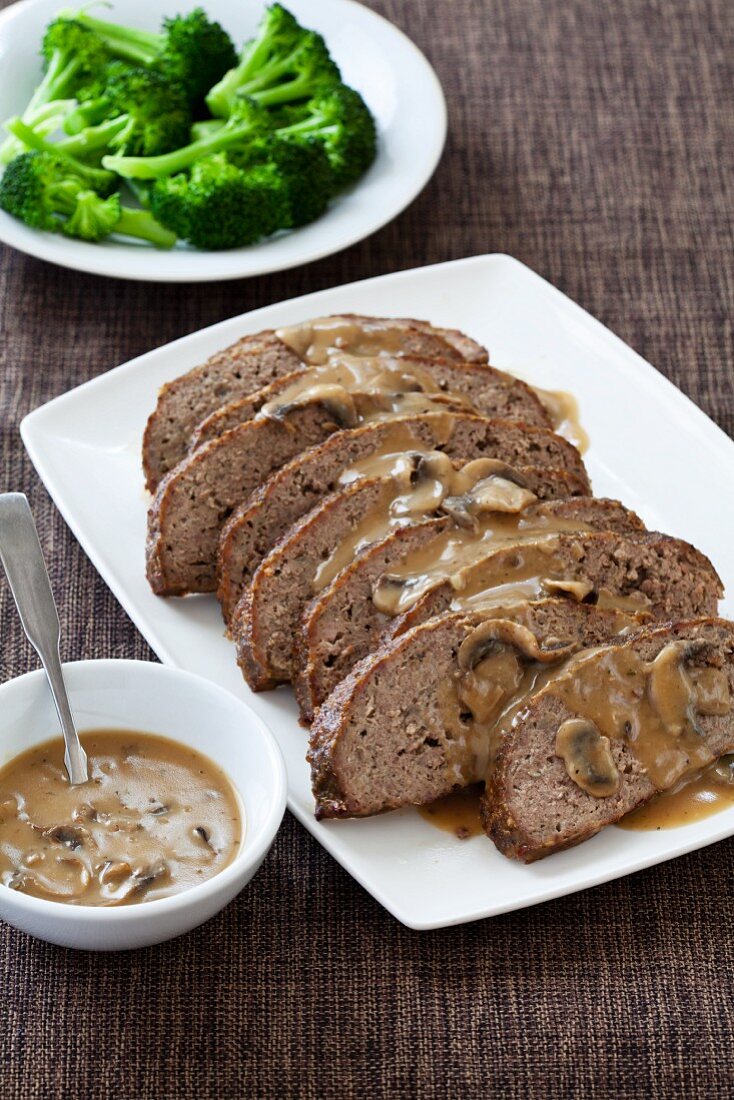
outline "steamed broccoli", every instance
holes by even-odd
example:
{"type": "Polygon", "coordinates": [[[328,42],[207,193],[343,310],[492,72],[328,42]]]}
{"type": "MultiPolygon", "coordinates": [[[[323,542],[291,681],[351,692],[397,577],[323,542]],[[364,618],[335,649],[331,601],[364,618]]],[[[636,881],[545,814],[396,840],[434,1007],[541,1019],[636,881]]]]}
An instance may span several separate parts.
{"type": "Polygon", "coordinates": [[[8,166],[0,182],[0,207],[34,228],[56,232],[90,241],[100,241],[114,232],[150,242],[160,247],[170,248],[175,242],[175,235],[158,224],[149,212],[124,208],[117,194],[104,198],[91,189],[88,174],[79,171],[68,159],[45,152],[29,152],[16,157],[8,166]]]}
{"type": "Polygon", "coordinates": [[[84,162],[75,154],[80,153],[89,153],[96,142],[101,142],[102,147],[106,147],[110,133],[115,132],[116,126],[124,125],[124,120],[107,123],[95,129],[91,128],[82,135],[56,143],[51,143],[34,129],[18,118],[5,123],[6,128],[22,145],[25,150],[48,154],[56,160],[63,159],[70,171],[85,180],[87,186],[103,194],[107,194],[114,189],[116,182],[114,174],[107,170],[84,162]]]}
{"type": "Polygon", "coordinates": [[[336,190],[355,182],[369,167],[376,157],[377,139],[374,119],[359,93],[345,85],[337,85],[318,94],[303,106],[294,106],[279,114],[279,120],[288,124],[279,126],[276,133],[296,139],[308,137],[321,143],[329,160],[335,178],[336,190]]]}
{"type": "Polygon", "coordinates": [[[161,34],[146,32],[97,19],[86,11],[61,13],[47,29],[43,49],[47,73],[23,116],[5,123],[9,135],[0,152],[11,164],[0,205],[33,225],[93,241],[121,231],[170,247],[174,233],[202,249],[222,249],[250,244],[277,231],[303,225],[322,215],[334,194],[360,177],[374,159],[376,148],[375,122],[358,93],[345,86],[321,36],[302,27],[278,2],[267,9],[254,38],[245,45],[239,62],[227,33],[200,10],[164,21],[161,34]],[[125,181],[146,210],[126,210],[113,190],[125,181]],[[206,92],[213,118],[197,113],[206,92]]]}
{"type": "Polygon", "coordinates": [[[198,8],[187,15],[164,19],[162,33],[149,32],[97,19],[83,10],[77,13],[64,13],[95,33],[114,56],[142,65],[153,67],[184,86],[192,103],[199,101],[236,61],[236,53],[230,37],[217,22],[210,21],[202,9],[198,8]]]}
{"type": "Polygon", "coordinates": [[[255,38],[246,44],[238,64],[233,68],[209,91],[205,102],[214,116],[228,117],[240,97],[251,96],[264,106],[271,106],[312,96],[320,86],[340,82],[340,74],[322,37],[317,33],[304,29],[288,11],[279,4],[274,4],[266,10],[255,38]]]}
{"type": "Polygon", "coordinates": [[[234,167],[222,153],[199,159],[189,172],[156,181],[151,194],[151,208],[155,216],[179,236],[186,239],[197,248],[217,250],[248,245],[286,225],[290,214],[287,189],[281,175],[273,165],[264,164],[242,169],[234,167]]]}
{"type": "MultiPolygon", "coordinates": [[[[46,135],[52,133],[61,123],[66,113],[73,105],[72,98],[81,86],[94,79],[110,59],[110,55],[95,34],[74,21],[56,19],[46,29],[42,46],[44,75],[22,115],[23,121],[46,135]]],[[[0,147],[0,163],[6,163],[21,151],[21,146],[9,137],[0,147]]]]}
{"type": "Polygon", "coordinates": [[[270,129],[270,120],[266,112],[253,103],[245,100],[239,103],[225,125],[213,132],[175,151],[158,156],[145,157],[105,156],[102,162],[104,167],[125,178],[138,179],[158,179],[184,171],[201,159],[208,156],[248,142],[268,133],[270,129]]]}
{"type": "Polygon", "coordinates": [[[71,135],[82,133],[90,126],[125,116],[126,123],[110,143],[112,147],[133,155],[154,155],[176,149],[187,142],[191,125],[191,113],[187,95],[182,86],[155,70],[132,66],[120,61],[113,61],[103,73],[103,92],[85,100],[65,118],[64,130],[71,135]]]}
{"type": "Polygon", "coordinates": [[[282,224],[281,228],[296,228],[315,220],[324,213],[334,192],[334,178],[330,163],[321,144],[310,137],[296,139],[280,136],[276,133],[258,139],[243,147],[236,146],[227,153],[229,161],[240,167],[269,163],[277,167],[286,185],[290,214],[288,220],[282,224]]]}

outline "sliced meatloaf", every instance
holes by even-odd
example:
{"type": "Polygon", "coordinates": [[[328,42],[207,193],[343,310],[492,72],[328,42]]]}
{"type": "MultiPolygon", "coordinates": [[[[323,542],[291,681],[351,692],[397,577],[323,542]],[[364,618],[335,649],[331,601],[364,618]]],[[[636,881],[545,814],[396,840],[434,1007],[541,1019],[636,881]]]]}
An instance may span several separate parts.
{"type": "Polygon", "coordinates": [[[159,595],[177,595],[214,590],[217,546],[221,529],[235,507],[276,469],[302,450],[322,440],[339,428],[330,409],[319,403],[296,409],[284,419],[262,418],[241,426],[210,442],[180,462],[160,483],[148,513],[148,537],[146,549],[147,575],[154,592],[159,595]]]}
{"type": "MultiPolygon", "coordinates": [[[[237,644],[238,661],[250,686],[255,690],[262,690],[292,679],[297,670],[296,640],[306,605],[314,594],[314,580],[319,564],[327,559],[334,547],[379,503],[384,491],[385,479],[367,479],[331,496],[290,529],[259,566],[233,617],[231,632],[237,644]]],[[[642,521],[617,502],[584,497],[527,506],[522,512],[529,520],[536,516],[556,517],[594,529],[632,531],[645,530],[642,521]]],[[[542,472],[525,468],[518,471],[531,491],[538,482],[542,485],[542,472]]]]}
{"type": "MultiPolygon", "coordinates": [[[[484,778],[492,749],[490,725],[476,726],[471,713],[458,704],[455,692],[463,672],[459,656],[460,646],[466,648],[476,627],[492,617],[522,624],[536,641],[544,661],[551,664],[577,650],[606,641],[635,621],[627,614],[557,599],[516,605],[490,616],[443,615],[418,626],[399,638],[388,641],[354,667],[329,696],[316,715],[311,732],[309,756],[317,818],[365,816],[406,805],[426,803],[484,778]]],[[[514,693],[531,684],[533,663],[527,652],[510,645],[513,668],[527,668],[514,693]]],[[[513,694],[502,691],[509,685],[497,682],[499,706],[513,694]]]]}
{"type": "MultiPolygon", "coordinates": [[[[395,452],[412,449],[441,450],[453,459],[464,461],[480,457],[495,457],[501,454],[493,422],[470,414],[432,413],[393,421],[374,423],[337,433],[321,444],[298,455],[263,484],[234,513],[222,531],[217,564],[217,593],[226,623],[231,618],[232,612],[260,562],[291,525],[335,489],[344,470],[374,454],[395,452]]],[[[545,471],[543,484],[536,483],[537,496],[548,499],[587,494],[590,490],[587,475],[549,467],[545,471]]]]}
{"type": "Polygon", "coordinates": [[[279,377],[289,375],[303,368],[303,363],[293,350],[269,333],[245,337],[233,345],[215,354],[206,362],[163,386],[155,409],[148,419],[143,440],[143,464],[147,487],[152,493],[164,476],[186,455],[193,430],[210,413],[232,399],[255,391],[279,377]]]}
{"type": "MultiPolygon", "coordinates": [[[[684,541],[656,533],[628,534],[604,531],[594,533],[554,535],[543,540],[543,581],[580,582],[589,588],[585,600],[594,601],[602,590],[612,597],[639,597],[653,617],[659,621],[714,614],[723,591],[719,577],[707,558],[684,541]]],[[[355,662],[374,649],[391,618],[377,609],[372,599],[373,587],[381,576],[398,566],[412,547],[393,535],[367,549],[307,606],[299,639],[298,670],[294,682],[302,714],[306,722],[355,662]]],[[[456,610],[457,592],[447,580],[432,590],[421,604],[420,615],[413,614],[413,625],[448,610],[456,610]]],[[[522,547],[518,545],[492,550],[477,567],[510,576],[520,567],[522,547]]],[[[436,520],[407,529],[415,542],[424,537],[426,545],[434,535],[429,530],[436,520]]],[[[550,594],[541,587],[537,594],[550,594]]]]}
{"type": "Polygon", "coordinates": [[[721,619],[707,619],[642,630],[625,643],[580,659],[584,681],[593,685],[594,677],[625,679],[635,685],[629,713],[638,724],[635,737],[629,737],[624,727],[626,708],[620,707],[612,730],[603,716],[590,715],[568,690],[572,669],[563,673],[566,685],[552,681],[530,698],[501,745],[483,797],[482,812],[486,832],[505,855],[530,862],[582,842],[679,780],[682,769],[697,768],[734,749],[734,713],[730,707],[734,684],[734,624],[721,619]],[[687,687],[680,702],[688,709],[682,728],[673,721],[676,707],[673,692],[664,690],[670,670],[687,687]],[[665,674],[656,693],[654,676],[665,674]]]}
{"type": "MultiPolygon", "coordinates": [[[[214,355],[205,363],[165,385],[160,392],[156,408],[148,419],[143,442],[143,465],[148,489],[153,492],[160,481],[186,454],[193,431],[204,418],[229,401],[253,392],[277,378],[300,369],[304,364],[303,357],[271,329],[247,336],[214,355]]],[[[400,345],[403,353],[421,356],[435,356],[474,362],[487,362],[487,351],[468,337],[454,330],[436,329],[426,322],[403,319],[363,318],[349,315],[348,320],[363,323],[373,332],[397,330],[401,333],[400,345]]]]}
{"type": "MultiPolygon", "coordinates": [[[[410,376],[412,367],[431,376],[442,392],[459,395],[471,404],[474,411],[484,416],[521,420],[532,426],[552,428],[550,416],[534,391],[522,381],[513,379],[486,364],[476,364],[444,359],[431,359],[406,356],[400,359],[400,369],[410,376]]],[[[192,435],[190,449],[194,449],[203,443],[250,419],[266,401],[274,399],[303,374],[301,370],[295,375],[283,376],[258,393],[238,398],[222,406],[201,422],[192,435]]]]}
{"type": "Polygon", "coordinates": [[[374,354],[383,350],[380,345],[382,334],[396,332],[401,335],[399,347],[406,354],[462,359],[471,362],[488,362],[488,353],[486,348],[459,330],[437,326],[425,320],[409,318],[383,318],[350,313],[346,313],[305,321],[277,330],[277,334],[304,358],[308,359],[308,350],[313,338],[312,327],[323,320],[329,324],[342,321],[359,329],[356,337],[359,346],[355,349],[351,344],[352,335],[348,331],[340,334],[339,349],[362,354],[374,354]]]}
{"type": "MultiPolygon", "coordinates": [[[[217,550],[221,530],[236,506],[285,462],[339,430],[339,410],[320,400],[293,406],[285,416],[260,417],[239,426],[192,452],[161,482],[149,512],[148,577],[155,592],[163,596],[215,590],[217,550]]],[[[497,457],[514,464],[529,464],[523,458],[530,455],[533,464],[569,468],[574,472],[583,471],[583,463],[574,446],[546,429],[531,428],[517,421],[487,420],[486,435],[497,457]]]]}

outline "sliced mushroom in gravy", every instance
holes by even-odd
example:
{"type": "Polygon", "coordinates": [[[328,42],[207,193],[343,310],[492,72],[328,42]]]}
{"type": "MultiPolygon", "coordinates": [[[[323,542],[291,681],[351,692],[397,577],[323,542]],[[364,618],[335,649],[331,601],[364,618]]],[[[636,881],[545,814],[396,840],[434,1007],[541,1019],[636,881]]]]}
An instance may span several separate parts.
{"type": "Polygon", "coordinates": [[[28,750],[0,769],[0,881],[6,887],[48,900],[87,906],[113,906],[148,901],[179,893],[214,876],[231,862],[243,842],[244,818],[237,795],[222,771],[209,759],[180,743],[152,734],[114,730],[84,732],[82,739],[89,759],[89,783],[71,787],[63,763],[64,743],[57,739],[28,750]]]}

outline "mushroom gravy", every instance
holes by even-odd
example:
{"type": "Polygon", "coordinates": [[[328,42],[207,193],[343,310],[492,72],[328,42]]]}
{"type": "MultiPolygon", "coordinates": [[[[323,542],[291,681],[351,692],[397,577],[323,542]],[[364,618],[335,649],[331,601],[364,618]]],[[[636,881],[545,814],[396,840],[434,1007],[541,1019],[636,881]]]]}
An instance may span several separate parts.
{"type": "Polygon", "coordinates": [[[548,391],[532,385],[531,388],[544,406],[550,418],[554,431],[564,437],[576,446],[580,453],[584,454],[588,449],[590,442],[588,434],[581,424],[578,403],[575,397],[571,393],[564,391],[548,391]]]}
{"type": "Polygon", "coordinates": [[[470,786],[419,807],[418,812],[428,823],[444,831],[451,833],[459,840],[464,840],[484,833],[480,813],[480,803],[482,791],[482,784],[473,784],[470,786]]]}
{"type": "MultiPolygon", "coordinates": [[[[590,530],[583,522],[544,512],[541,506],[538,510],[504,515],[493,513],[480,519],[475,530],[451,528],[405,556],[402,562],[378,579],[373,589],[373,601],[378,610],[394,617],[410,609],[427,591],[448,580],[455,592],[451,606],[452,610],[478,611],[519,600],[530,600],[545,596],[570,595],[581,601],[593,588],[588,582],[552,576],[558,569],[554,561],[555,535],[581,533],[590,530]],[[516,548],[511,557],[494,558],[490,554],[503,545],[516,548]]],[[[620,607],[626,610],[644,611],[646,604],[642,593],[630,600],[599,591],[597,605],[620,607]]]]}
{"type": "MultiPolygon", "coordinates": [[[[728,756],[711,764],[693,778],[685,778],[669,791],[662,792],[646,804],[629,814],[618,822],[618,827],[630,831],[651,831],[680,827],[712,816],[734,806],[734,757],[728,756]]],[[[483,787],[480,783],[472,785],[417,808],[421,817],[434,827],[450,833],[461,841],[483,834],[480,807],[483,787]]]]}
{"type": "Polygon", "coordinates": [[[210,759],[182,744],[154,734],[124,730],[90,730],[81,735],[89,762],[89,784],[70,786],[63,761],[64,743],[58,738],[24,752],[0,769],[0,882],[7,887],[48,900],[78,905],[111,906],[149,901],[179,893],[217,874],[232,861],[239,850],[245,826],[239,800],[227,777],[210,759]]]}
{"type": "Polygon", "coordinates": [[[605,648],[581,659],[546,686],[546,692],[558,696],[576,717],[574,730],[559,730],[555,752],[564,760],[570,779],[593,796],[600,797],[615,793],[620,778],[608,747],[614,740],[621,741],[659,791],[673,787],[682,777],[693,774],[712,762],[713,755],[698,730],[698,716],[726,716],[733,706],[727,670],[696,662],[710,648],[706,642],[682,641],[668,643],[652,661],[644,661],[633,649],[622,646],[605,648]]]}
{"type": "Polygon", "coordinates": [[[670,790],[662,792],[647,803],[629,814],[618,823],[619,827],[632,831],[648,831],[679,827],[708,817],[734,806],[734,757],[729,755],[709,765],[694,777],[686,777],[670,790]]]}
{"type": "Polygon", "coordinates": [[[283,418],[292,410],[313,403],[321,403],[328,408],[339,425],[346,428],[373,421],[448,409],[467,412],[477,412],[467,397],[442,388],[431,372],[421,365],[421,361],[385,356],[361,356],[335,352],[324,362],[299,373],[290,384],[259,410],[257,417],[283,418]]]}
{"type": "MultiPolygon", "coordinates": [[[[596,646],[571,655],[562,645],[533,654],[538,645],[522,625],[522,608],[504,609],[513,619],[486,620],[468,634],[457,655],[458,674],[438,686],[439,706],[456,751],[447,761],[449,779],[465,788],[418,810],[426,820],[465,839],[479,828],[477,781],[489,772],[502,741],[529,698],[542,690],[559,695],[578,716],[560,724],[554,751],[565,763],[570,779],[592,796],[602,798],[615,794],[620,778],[609,748],[615,738],[623,739],[661,793],[618,823],[629,830],[672,828],[702,819],[734,805],[734,755],[714,760],[697,731],[698,715],[721,716],[729,713],[732,703],[728,676],[716,667],[695,665],[698,643],[670,643],[650,662],[622,648],[596,646]]],[[[620,630],[624,630],[624,614],[619,615],[620,630]]]]}
{"type": "Polygon", "coordinates": [[[319,592],[347,565],[362,548],[383,538],[393,529],[440,514],[454,518],[462,507],[467,513],[473,500],[480,497],[484,511],[515,513],[537,500],[534,494],[522,486],[520,474],[504,463],[493,459],[475,459],[460,466],[440,451],[428,451],[423,449],[371,456],[361,464],[363,470],[375,469],[382,472],[378,479],[383,482],[375,501],[359,522],[340,539],[328,559],[321,563],[314,580],[314,591],[319,592]]]}
{"type": "Polygon", "coordinates": [[[280,328],[276,332],[276,336],[285,343],[308,365],[320,365],[327,362],[334,354],[347,353],[356,356],[398,356],[404,347],[406,325],[396,322],[394,327],[385,326],[384,319],[376,322],[366,318],[356,318],[328,316],[280,328]]]}

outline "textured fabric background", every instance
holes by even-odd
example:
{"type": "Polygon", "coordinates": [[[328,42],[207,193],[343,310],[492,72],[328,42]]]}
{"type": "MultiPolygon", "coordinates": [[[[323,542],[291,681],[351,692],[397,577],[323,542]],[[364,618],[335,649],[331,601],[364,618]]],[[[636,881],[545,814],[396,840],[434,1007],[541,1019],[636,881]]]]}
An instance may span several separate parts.
{"type": "MultiPolygon", "coordinates": [[[[71,954],[0,926],[0,1095],[4,1098],[313,1098],[332,1100],[369,1097],[695,1098],[733,1094],[733,841],[587,893],[487,922],[426,935],[402,929],[289,818],[256,882],[219,917],[187,937],[156,949],[115,957],[71,954]]],[[[486,251],[505,251],[528,263],[613,329],[690,395],[730,434],[734,431],[732,337],[734,126],[734,9],[724,0],[371,0],[423,48],[438,70],[450,104],[450,138],[442,164],[426,191],[396,222],[360,245],[309,267],[253,281],[202,287],[135,285],[67,272],[4,249],[0,253],[0,487],[29,492],[62,605],[67,657],[149,657],[150,652],[85,558],[41,488],[19,443],[18,422],[25,411],[136,354],[241,311],[336,283],[486,251]]],[[[2,680],[36,665],[3,589],[0,595],[2,680]]]]}

